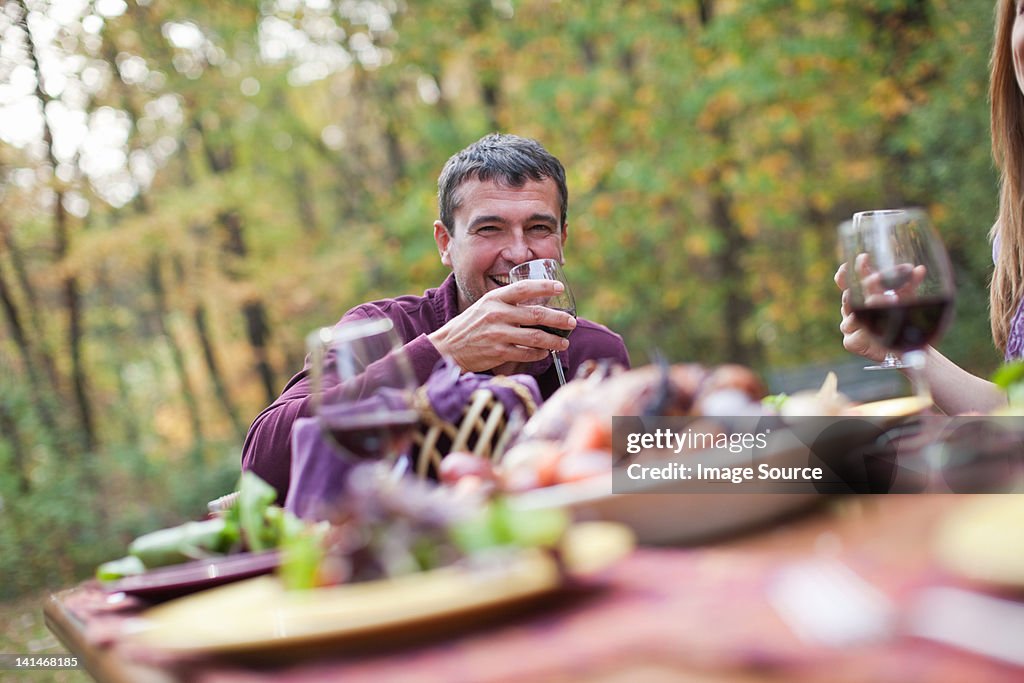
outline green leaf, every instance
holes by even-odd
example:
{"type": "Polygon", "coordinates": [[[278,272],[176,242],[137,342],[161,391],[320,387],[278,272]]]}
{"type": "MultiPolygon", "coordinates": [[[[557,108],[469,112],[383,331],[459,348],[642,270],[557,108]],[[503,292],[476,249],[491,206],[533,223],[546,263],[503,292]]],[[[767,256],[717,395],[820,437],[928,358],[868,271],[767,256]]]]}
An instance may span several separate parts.
{"type": "Polygon", "coordinates": [[[991,381],[1005,390],[1009,390],[1014,385],[1024,381],[1024,361],[1013,361],[1004,364],[995,371],[991,376],[991,381]]]}
{"type": "Polygon", "coordinates": [[[221,553],[224,549],[224,531],[227,525],[223,518],[213,518],[206,520],[189,522],[173,527],[158,530],[136,538],[129,546],[129,554],[135,556],[148,568],[171,565],[202,557],[214,553],[221,553]]]}
{"type": "Polygon", "coordinates": [[[463,553],[470,554],[501,546],[534,547],[554,547],[570,523],[569,515],[562,509],[517,510],[510,507],[504,499],[499,498],[491,502],[480,514],[453,526],[451,534],[453,540],[463,553]]]}
{"type": "Polygon", "coordinates": [[[265,536],[265,524],[267,511],[276,499],[276,490],[251,471],[247,470],[242,473],[238,486],[239,496],[233,509],[237,509],[237,517],[243,540],[249,550],[258,551],[271,547],[265,536]]]}
{"type": "Polygon", "coordinates": [[[281,562],[278,574],[287,590],[302,590],[317,587],[320,567],[326,556],[323,539],[330,526],[325,522],[310,526],[304,525],[298,526],[290,525],[281,541],[281,562]]]}
{"type": "Polygon", "coordinates": [[[110,581],[119,579],[128,576],[140,574],[146,571],[146,567],[140,559],[132,554],[118,559],[106,562],[100,565],[96,571],[96,578],[102,581],[110,581]]]}

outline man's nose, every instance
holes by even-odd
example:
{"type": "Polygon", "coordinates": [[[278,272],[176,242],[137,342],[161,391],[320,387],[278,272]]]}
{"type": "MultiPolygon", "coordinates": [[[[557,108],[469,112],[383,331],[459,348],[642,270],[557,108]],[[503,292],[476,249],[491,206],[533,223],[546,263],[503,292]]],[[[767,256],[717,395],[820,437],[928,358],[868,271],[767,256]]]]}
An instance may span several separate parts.
{"type": "Polygon", "coordinates": [[[503,256],[512,263],[518,264],[526,261],[533,260],[534,256],[533,252],[523,233],[519,231],[513,231],[510,235],[509,239],[505,247],[503,256]]]}

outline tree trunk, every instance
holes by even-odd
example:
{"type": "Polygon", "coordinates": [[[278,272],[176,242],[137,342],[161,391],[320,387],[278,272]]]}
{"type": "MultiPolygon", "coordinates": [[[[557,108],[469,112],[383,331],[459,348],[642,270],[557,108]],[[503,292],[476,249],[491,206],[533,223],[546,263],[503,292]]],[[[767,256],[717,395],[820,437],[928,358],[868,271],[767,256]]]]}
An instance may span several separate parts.
{"type": "Polygon", "coordinates": [[[752,314],[750,299],[746,291],[745,279],[740,258],[745,251],[748,241],[743,237],[731,217],[731,198],[721,187],[720,173],[716,172],[712,192],[711,222],[723,238],[724,244],[716,259],[721,285],[724,289],[724,304],[722,310],[722,323],[726,341],[726,357],[727,361],[756,366],[759,354],[754,346],[746,342],[742,333],[742,327],[752,314]]]}
{"type": "Polygon", "coordinates": [[[304,165],[296,160],[293,176],[293,181],[298,213],[302,221],[302,230],[306,235],[311,236],[319,233],[319,221],[317,216],[316,205],[313,197],[314,193],[310,189],[309,175],[304,165]]]}
{"type": "MultiPolygon", "coordinates": [[[[496,132],[501,131],[500,118],[501,93],[500,82],[502,73],[499,65],[494,63],[493,57],[485,63],[477,65],[480,76],[480,94],[490,130],[496,132]]],[[[487,0],[476,0],[468,9],[470,22],[476,34],[484,33],[490,20],[493,10],[492,4],[487,0]]]]}
{"type": "MultiPolygon", "coordinates": [[[[91,452],[95,450],[97,445],[97,436],[88,394],[87,382],[82,355],[83,327],[83,313],[77,278],[73,276],[66,276],[63,281],[63,289],[68,318],[68,343],[71,366],[72,382],[76,404],[78,408],[87,450],[91,452]]],[[[64,258],[69,250],[69,238],[66,213],[63,208],[60,194],[58,194],[56,222],[58,227],[59,245],[57,253],[60,258],[64,258]]]]}
{"type": "Polygon", "coordinates": [[[41,388],[35,364],[33,360],[32,347],[27,337],[20,313],[2,269],[0,269],[0,306],[3,310],[13,339],[24,364],[28,382],[29,395],[42,425],[54,443],[63,443],[63,432],[51,409],[50,397],[41,388]]]}
{"type": "Polygon", "coordinates": [[[21,494],[28,494],[32,488],[25,463],[25,455],[27,449],[19,434],[17,422],[4,402],[0,400],[0,432],[10,444],[13,460],[13,464],[17,481],[17,491],[21,494]]]}
{"type": "Polygon", "coordinates": [[[714,17],[714,9],[715,4],[714,0],[698,0],[697,4],[700,18],[700,22],[702,26],[706,26],[711,22],[714,17]]]}
{"type": "MultiPolygon", "coordinates": [[[[866,8],[865,15],[876,28],[876,35],[883,44],[887,58],[881,76],[893,79],[901,92],[912,98],[926,83],[935,78],[937,71],[925,69],[912,69],[908,65],[922,45],[931,39],[929,30],[923,36],[919,29],[927,29],[931,23],[929,12],[930,2],[926,0],[913,0],[901,6],[883,9],[866,8]]],[[[882,185],[887,195],[882,203],[887,206],[926,204],[928,199],[908,196],[906,180],[909,168],[917,163],[906,148],[901,147],[897,150],[886,148],[885,142],[897,138],[909,115],[909,111],[886,119],[879,137],[880,144],[876,154],[887,162],[881,167],[884,178],[882,185]]]]}
{"type": "MultiPolygon", "coordinates": [[[[82,320],[83,314],[77,279],[74,275],[65,275],[61,285],[67,317],[67,338],[69,355],[71,360],[71,378],[74,397],[85,446],[88,451],[95,451],[97,439],[82,357],[82,345],[83,337],[82,320]]],[[[46,105],[53,99],[45,92],[43,74],[38,61],[37,48],[27,22],[28,12],[24,0],[16,0],[22,11],[18,21],[26,37],[27,53],[36,78],[35,94],[45,115],[46,105]]],[[[63,205],[64,193],[57,180],[54,203],[55,260],[60,261],[68,255],[70,248],[70,228],[67,213],[63,205]]],[[[43,115],[43,136],[48,158],[55,178],[58,165],[54,150],[53,136],[47,117],[43,115]]]]}
{"type": "Polygon", "coordinates": [[[43,368],[49,381],[51,391],[58,396],[62,391],[62,383],[53,354],[50,350],[46,335],[46,329],[40,314],[45,309],[39,305],[35,287],[28,275],[20,247],[15,240],[10,226],[0,220],[0,231],[18,284],[25,299],[30,333],[36,343],[28,344],[33,356],[43,368]]]}
{"type": "Polygon", "coordinates": [[[238,410],[234,403],[216,357],[207,322],[207,315],[205,306],[200,301],[193,309],[193,321],[200,343],[205,363],[210,373],[216,394],[238,437],[244,437],[246,430],[239,417],[238,410]]]}
{"type": "MultiPolygon", "coordinates": [[[[219,364],[209,330],[205,305],[198,296],[191,305],[191,319],[202,353],[202,357],[221,408],[231,424],[234,433],[240,440],[245,434],[245,429],[219,364]]],[[[175,258],[172,263],[176,281],[180,284],[185,278],[185,268],[180,258],[175,258]]],[[[183,174],[183,185],[191,186],[192,180],[188,174],[189,164],[187,161],[181,165],[183,174]]],[[[183,150],[188,148],[183,145],[183,150]]]]}
{"type": "MultiPolygon", "coordinates": [[[[268,346],[270,331],[265,308],[261,300],[254,299],[243,304],[242,310],[248,340],[255,357],[255,365],[267,402],[272,402],[277,396],[276,383],[273,370],[269,360],[268,346]]],[[[232,260],[244,261],[248,254],[241,215],[235,209],[227,209],[219,213],[217,220],[226,233],[222,251],[232,260]]],[[[199,117],[193,119],[193,127],[200,133],[207,162],[213,173],[218,174],[226,173],[234,167],[235,157],[233,148],[229,145],[215,146],[207,135],[199,117]]],[[[200,310],[195,322],[206,324],[205,310],[200,310]]],[[[227,398],[227,386],[222,384],[223,398],[227,398]]],[[[225,270],[230,277],[235,277],[229,265],[225,270]]],[[[208,362],[213,359],[211,345],[207,357],[208,362]]],[[[224,406],[234,412],[230,402],[224,406]]],[[[237,414],[232,420],[237,424],[237,414]]],[[[210,335],[205,335],[208,343],[210,335]]]]}
{"type": "Polygon", "coordinates": [[[193,435],[194,450],[198,452],[204,439],[199,407],[195,392],[188,376],[184,353],[167,324],[169,311],[159,255],[153,253],[150,257],[148,269],[148,283],[154,299],[153,318],[161,335],[165,339],[171,354],[176,373],[181,384],[182,398],[185,405],[193,435]]]}
{"type": "MultiPolygon", "coordinates": [[[[759,365],[761,351],[758,342],[749,343],[745,340],[742,330],[744,323],[749,320],[753,312],[741,262],[741,257],[748,247],[749,240],[744,237],[732,217],[732,198],[724,184],[724,169],[734,162],[721,160],[712,171],[709,187],[711,194],[711,223],[723,239],[723,245],[715,260],[724,291],[724,300],[722,308],[722,322],[726,345],[726,360],[747,365],[759,365]]],[[[716,144],[727,150],[734,143],[730,123],[723,119],[709,132],[716,144]]],[[[705,27],[713,20],[715,11],[714,0],[701,0],[698,5],[701,24],[705,27]]]]}
{"type": "MultiPolygon", "coordinates": [[[[256,358],[256,369],[264,390],[267,402],[272,402],[277,396],[276,381],[270,364],[268,351],[269,329],[265,307],[258,298],[244,303],[242,310],[246,326],[247,338],[256,358]]],[[[248,250],[243,231],[241,218],[235,210],[221,213],[218,217],[219,224],[225,229],[226,237],[224,248],[229,255],[239,261],[244,261],[248,254],[248,250]]]]}

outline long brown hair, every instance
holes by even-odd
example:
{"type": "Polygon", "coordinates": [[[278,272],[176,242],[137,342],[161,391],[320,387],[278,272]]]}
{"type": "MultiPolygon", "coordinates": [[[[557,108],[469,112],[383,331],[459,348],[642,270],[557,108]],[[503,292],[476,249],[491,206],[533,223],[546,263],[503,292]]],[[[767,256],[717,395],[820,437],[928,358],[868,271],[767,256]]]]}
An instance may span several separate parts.
{"type": "Polygon", "coordinates": [[[1016,80],[1012,44],[1012,33],[1016,15],[1016,3],[1012,0],[999,0],[996,9],[994,42],[991,59],[990,91],[992,152],[996,166],[1000,173],[1000,196],[998,218],[992,229],[991,238],[999,242],[990,292],[990,315],[993,338],[997,347],[1005,351],[1011,321],[1024,293],[1024,154],[1024,97],[1016,80]]]}

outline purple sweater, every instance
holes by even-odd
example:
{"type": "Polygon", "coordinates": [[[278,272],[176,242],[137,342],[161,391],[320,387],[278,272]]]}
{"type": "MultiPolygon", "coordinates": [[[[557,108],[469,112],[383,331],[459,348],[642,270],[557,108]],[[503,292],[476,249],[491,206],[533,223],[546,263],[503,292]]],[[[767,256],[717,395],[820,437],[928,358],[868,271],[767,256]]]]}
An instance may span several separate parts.
{"type": "MultiPolygon", "coordinates": [[[[292,424],[297,418],[310,416],[309,358],[305,367],[289,380],[280,396],[256,417],[247,434],[242,453],[242,468],[251,470],[276,488],[280,500],[284,500],[289,485],[291,456],[290,443],[292,424]]],[[[383,316],[390,318],[404,342],[419,383],[424,383],[441,357],[427,335],[438,329],[458,314],[457,291],[454,275],[449,275],[439,288],[427,290],[422,297],[409,295],[363,304],[348,311],[340,322],[383,316]]],[[[581,364],[588,360],[609,359],[629,367],[629,356],[621,337],[602,325],[580,318],[570,337],[570,347],[559,354],[568,378],[573,377],[581,364]]],[[[549,356],[543,360],[529,365],[523,372],[535,377],[542,395],[546,400],[558,387],[557,373],[549,356]]]]}

